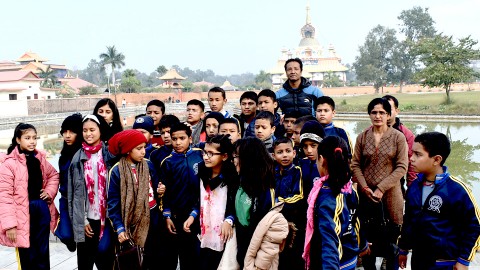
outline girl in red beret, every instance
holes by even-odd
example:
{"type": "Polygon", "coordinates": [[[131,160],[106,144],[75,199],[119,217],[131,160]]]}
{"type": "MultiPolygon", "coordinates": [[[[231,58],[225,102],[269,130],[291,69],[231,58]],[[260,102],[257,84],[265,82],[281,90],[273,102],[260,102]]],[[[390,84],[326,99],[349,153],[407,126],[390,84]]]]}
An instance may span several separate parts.
{"type": "Polygon", "coordinates": [[[117,234],[118,241],[120,244],[130,239],[137,245],[144,248],[144,265],[149,269],[159,269],[160,264],[154,260],[154,256],[159,254],[159,248],[160,240],[158,236],[158,229],[161,218],[161,208],[160,198],[165,191],[165,186],[159,182],[156,172],[153,165],[149,160],[145,159],[145,148],[147,141],[144,135],[139,130],[125,130],[113,136],[109,141],[109,151],[113,154],[118,156],[121,155],[120,161],[110,170],[109,177],[108,198],[107,200],[109,217],[117,234]]]}

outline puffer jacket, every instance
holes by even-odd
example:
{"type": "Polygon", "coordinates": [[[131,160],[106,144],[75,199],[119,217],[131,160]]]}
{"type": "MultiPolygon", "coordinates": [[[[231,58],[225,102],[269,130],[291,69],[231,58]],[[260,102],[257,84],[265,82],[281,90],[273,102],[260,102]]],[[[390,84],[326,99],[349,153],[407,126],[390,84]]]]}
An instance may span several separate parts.
{"type": "Polygon", "coordinates": [[[323,92],[318,88],[311,85],[310,81],[303,77],[301,77],[301,83],[298,89],[292,89],[288,81],[284,83],[282,88],[275,93],[276,95],[277,101],[280,108],[284,114],[289,113],[293,111],[298,111],[302,116],[311,114],[315,116],[313,105],[316,98],[323,96],[323,92]]]}
{"type": "Polygon", "coordinates": [[[266,214],[257,226],[250,242],[244,261],[244,270],[265,269],[269,269],[271,270],[278,269],[279,259],[279,255],[282,243],[286,238],[289,232],[288,223],[284,216],[280,212],[283,207],[283,203],[278,203],[266,214]]]}
{"type": "MultiPolygon", "coordinates": [[[[0,244],[6,246],[28,248],[30,245],[29,239],[30,233],[30,221],[28,193],[28,169],[26,163],[26,158],[24,154],[20,154],[17,146],[6,158],[0,168],[0,244]],[[6,229],[17,228],[17,241],[13,244],[6,236],[6,229]]],[[[53,200],[57,195],[59,184],[59,177],[58,173],[52,165],[46,160],[46,156],[44,152],[36,150],[35,155],[40,162],[43,182],[42,186],[45,191],[53,200]]],[[[49,209],[51,218],[50,225],[52,233],[57,225],[58,217],[58,212],[54,204],[50,202],[49,209]]]]}

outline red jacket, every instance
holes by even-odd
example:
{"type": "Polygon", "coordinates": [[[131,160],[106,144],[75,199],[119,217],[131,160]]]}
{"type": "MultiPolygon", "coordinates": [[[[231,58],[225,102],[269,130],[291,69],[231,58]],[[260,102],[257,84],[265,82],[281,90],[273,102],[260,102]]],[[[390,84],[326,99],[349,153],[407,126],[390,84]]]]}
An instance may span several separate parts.
{"type": "MultiPolygon", "coordinates": [[[[17,146],[5,159],[5,161],[0,166],[0,244],[5,246],[16,247],[29,247],[30,225],[29,205],[28,196],[28,172],[25,155],[19,153],[17,146]],[[11,242],[6,236],[6,230],[14,228],[15,226],[17,230],[17,239],[15,243],[11,242]]],[[[46,191],[52,199],[52,203],[48,205],[51,217],[50,228],[52,233],[57,225],[58,217],[58,212],[53,202],[58,191],[59,183],[59,174],[51,164],[47,162],[45,153],[36,150],[36,157],[40,160],[43,182],[42,188],[46,191]]]]}

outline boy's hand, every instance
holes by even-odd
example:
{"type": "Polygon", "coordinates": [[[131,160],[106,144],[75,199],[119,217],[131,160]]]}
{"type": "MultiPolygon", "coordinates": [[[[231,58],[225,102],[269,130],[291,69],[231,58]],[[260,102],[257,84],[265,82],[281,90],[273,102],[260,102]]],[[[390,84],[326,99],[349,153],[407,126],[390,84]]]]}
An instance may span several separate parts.
{"type": "Polygon", "coordinates": [[[402,269],[406,268],[407,262],[407,255],[402,255],[400,254],[398,258],[399,266],[402,269]]]}
{"type": "Polygon", "coordinates": [[[458,262],[454,265],[454,268],[452,269],[457,270],[468,270],[468,266],[466,266],[458,262]]]}
{"type": "Polygon", "coordinates": [[[191,232],[190,227],[193,223],[194,222],[194,218],[193,216],[189,216],[189,217],[184,223],[183,228],[185,232],[189,233],[191,232]]]}
{"type": "Polygon", "coordinates": [[[14,243],[16,242],[17,236],[17,232],[16,227],[13,227],[13,228],[6,230],[6,235],[9,240],[14,243]]]}
{"type": "Polygon", "coordinates": [[[371,251],[370,247],[372,244],[373,243],[368,243],[368,245],[366,249],[361,252],[360,252],[358,256],[361,257],[368,255],[372,254],[371,253],[371,251]]]}
{"type": "Polygon", "coordinates": [[[231,225],[227,222],[223,222],[222,226],[221,227],[221,231],[220,235],[221,239],[224,243],[231,239],[233,236],[233,229],[231,225]]]}
{"type": "Polygon", "coordinates": [[[92,238],[94,234],[93,230],[90,225],[91,224],[87,224],[84,229],[85,231],[85,235],[90,238],[92,238]]]}
{"type": "Polygon", "coordinates": [[[170,218],[167,218],[166,220],[166,224],[168,231],[172,234],[176,234],[176,229],[173,222],[170,218]]]}
{"type": "Polygon", "coordinates": [[[119,243],[123,243],[124,241],[128,240],[128,236],[127,236],[126,232],[122,232],[118,235],[118,239],[119,243]]]}
{"type": "Polygon", "coordinates": [[[157,188],[157,192],[159,196],[163,195],[164,194],[166,189],[165,185],[161,182],[160,181],[157,188]]]}

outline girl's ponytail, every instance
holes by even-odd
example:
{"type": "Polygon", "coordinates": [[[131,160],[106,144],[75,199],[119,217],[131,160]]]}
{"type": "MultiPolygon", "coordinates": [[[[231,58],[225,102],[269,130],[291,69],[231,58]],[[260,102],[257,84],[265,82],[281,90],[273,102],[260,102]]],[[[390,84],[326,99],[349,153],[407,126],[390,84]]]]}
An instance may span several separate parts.
{"type": "Polygon", "coordinates": [[[23,134],[28,130],[31,129],[35,131],[35,133],[37,132],[35,127],[33,125],[24,123],[19,123],[16,127],[14,131],[14,135],[11,143],[7,150],[7,154],[9,154],[18,146],[17,139],[17,138],[20,139],[23,134]]]}
{"type": "Polygon", "coordinates": [[[336,194],[340,193],[342,187],[350,180],[351,176],[348,151],[347,145],[345,141],[341,138],[336,136],[327,136],[320,144],[318,154],[323,156],[326,161],[329,178],[328,176],[328,180],[330,189],[336,194]]]}

